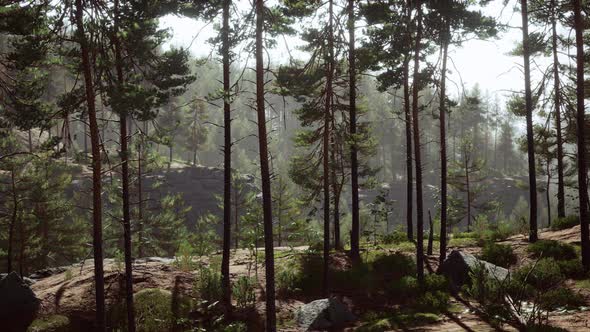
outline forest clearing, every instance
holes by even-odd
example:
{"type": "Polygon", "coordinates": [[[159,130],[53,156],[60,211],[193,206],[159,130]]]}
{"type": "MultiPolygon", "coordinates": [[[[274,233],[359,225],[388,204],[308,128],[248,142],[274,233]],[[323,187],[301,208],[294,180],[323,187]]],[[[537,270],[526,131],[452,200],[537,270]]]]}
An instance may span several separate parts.
{"type": "Polygon", "coordinates": [[[590,163],[590,1],[581,0],[1,0],[0,5],[0,332],[94,331],[98,332],[393,331],[590,331],[590,207],[588,170],[590,163]]]}

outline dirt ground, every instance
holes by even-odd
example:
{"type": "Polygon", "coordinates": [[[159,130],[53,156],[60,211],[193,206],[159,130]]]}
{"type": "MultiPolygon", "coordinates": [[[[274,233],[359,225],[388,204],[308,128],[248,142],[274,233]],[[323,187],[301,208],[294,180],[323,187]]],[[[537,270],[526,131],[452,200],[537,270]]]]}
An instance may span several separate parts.
{"type": "MultiPolygon", "coordinates": [[[[93,265],[91,260],[82,265],[73,265],[69,270],[40,280],[31,287],[42,303],[41,315],[47,315],[57,313],[81,320],[93,320],[94,303],[93,265]]],[[[195,279],[195,273],[181,271],[167,260],[135,262],[133,275],[135,292],[147,288],[159,288],[190,295],[195,279]]],[[[418,327],[405,329],[402,331],[498,331],[477,314],[474,305],[459,299],[452,299],[453,312],[442,316],[438,322],[418,327]]],[[[105,287],[107,303],[114,303],[124,298],[123,279],[123,267],[112,260],[105,260],[105,287]]],[[[590,331],[590,310],[583,311],[550,313],[549,321],[552,326],[564,328],[568,331],[590,331]]],[[[237,250],[232,253],[230,268],[232,279],[255,273],[255,268],[247,250],[237,250]]],[[[540,238],[556,240],[570,243],[579,241],[579,226],[561,231],[540,231],[540,238]]],[[[279,301],[277,303],[277,316],[279,320],[291,321],[294,311],[305,302],[298,300],[279,301]]],[[[512,245],[519,258],[519,266],[528,260],[525,249],[527,244],[525,236],[514,236],[501,243],[512,245]]],[[[262,317],[264,313],[264,266],[261,262],[258,266],[258,284],[256,309],[262,317]]],[[[340,294],[342,301],[352,306],[352,311],[358,313],[364,310],[362,301],[350,301],[346,295],[340,294]]],[[[335,255],[332,264],[345,268],[349,263],[345,255],[335,255]]],[[[568,286],[581,293],[590,306],[590,290],[577,288],[574,282],[569,282],[568,286]]],[[[428,256],[427,269],[431,271],[437,270],[438,256],[428,256]]],[[[474,246],[452,247],[448,250],[458,249],[474,254],[478,253],[480,248],[474,246]]],[[[291,254],[291,248],[275,248],[276,252],[284,252],[285,257],[291,254]]],[[[285,332],[296,332],[301,331],[294,327],[280,329],[285,332]]],[[[507,326],[499,331],[516,331],[514,327],[507,326]]],[[[343,331],[354,331],[359,325],[344,329],[343,331]]],[[[303,251],[307,247],[295,247],[294,251],[303,251]]],[[[205,259],[199,264],[210,264],[209,260],[205,259]]],[[[346,294],[354,297],[354,294],[346,294]]]]}

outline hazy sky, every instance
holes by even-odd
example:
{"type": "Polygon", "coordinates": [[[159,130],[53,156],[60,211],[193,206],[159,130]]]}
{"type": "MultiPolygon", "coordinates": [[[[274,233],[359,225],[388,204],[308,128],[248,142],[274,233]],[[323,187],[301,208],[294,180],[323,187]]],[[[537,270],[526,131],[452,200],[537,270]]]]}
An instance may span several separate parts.
{"type": "MultiPolygon", "coordinates": [[[[501,34],[498,39],[486,41],[472,40],[464,43],[460,48],[452,47],[449,51],[450,60],[449,65],[451,83],[449,85],[450,93],[457,95],[461,80],[467,89],[478,83],[483,91],[487,91],[492,95],[497,95],[502,101],[510,90],[523,90],[523,77],[519,64],[522,64],[522,59],[507,55],[515,46],[522,37],[521,29],[513,28],[501,34]]],[[[173,36],[171,44],[177,46],[190,47],[191,52],[197,56],[206,56],[210,54],[211,46],[205,41],[214,35],[213,25],[182,17],[168,16],[161,20],[161,25],[170,29],[173,36]]],[[[499,18],[502,23],[515,27],[521,27],[521,14],[513,11],[513,3],[504,8],[501,0],[496,0],[483,10],[484,13],[493,17],[499,18]]],[[[273,62],[283,62],[288,59],[288,53],[283,40],[279,40],[278,47],[270,52],[273,62]]],[[[286,39],[292,53],[294,46],[302,42],[295,37],[286,39]]],[[[245,9],[249,6],[248,1],[240,0],[238,6],[245,9]]],[[[297,54],[304,56],[301,52],[297,54]]]]}

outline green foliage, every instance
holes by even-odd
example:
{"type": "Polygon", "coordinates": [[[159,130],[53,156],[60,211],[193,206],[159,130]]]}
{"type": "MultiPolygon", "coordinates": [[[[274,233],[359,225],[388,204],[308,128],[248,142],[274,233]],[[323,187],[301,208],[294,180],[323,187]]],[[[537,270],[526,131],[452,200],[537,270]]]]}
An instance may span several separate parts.
{"type": "Polygon", "coordinates": [[[180,321],[188,315],[192,307],[190,300],[181,296],[173,296],[173,294],[167,291],[159,289],[144,289],[134,294],[134,302],[136,314],[137,331],[148,332],[156,332],[170,330],[180,321]]]}
{"type": "Polygon", "coordinates": [[[397,281],[392,282],[388,287],[388,294],[392,297],[402,299],[405,307],[409,307],[421,312],[430,312],[437,313],[445,311],[448,307],[450,297],[448,283],[444,276],[433,274],[429,274],[425,276],[424,282],[421,286],[414,276],[407,276],[403,277],[397,281]]]}
{"type": "Polygon", "coordinates": [[[71,331],[70,323],[70,319],[68,317],[60,315],[51,315],[46,317],[41,317],[32,322],[27,331],[28,332],[66,332],[71,331]]]}
{"type": "Polygon", "coordinates": [[[392,254],[380,254],[371,262],[372,270],[378,275],[391,280],[398,280],[403,277],[414,273],[416,269],[416,264],[412,258],[406,255],[399,253],[392,254]]]}
{"type": "Polygon", "coordinates": [[[466,291],[480,303],[484,312],[491,317],[495,317],[505,321],[518,321],[515,313],[526,321],[525,327],[546,324],[546,311],[551,311],[560,308],[569,308],[578,307],[583,304],[583,299],[564,285],[565,278],[561,271],[558,263],[550,258],[545,258],[529,264],[515,271],[506,280],[502,281],[490,277],[485,271],[485,267],[482,266],[471,273],[472,283],[466,291]]]}
{"type": "Polygon", "coordinates": [[[512,247],[508,245],[498,244],[492,242],[488,242],[483,246],[481,254],[479,258],[490,263],[507,268],[517,263],[517,256],[513,251],[512,247]]]}
{"type": "Polygon", "coordinates": [[[551,230],[561,230],[570,228],[579,224],[579,217],[575,215],[572,215],[561,218],[558,218],[553,221],[551,225],[551,230]]]}
{"type": "Polygon", "coordinates": [[[280,267],[277,272],[275,277],[276,287],[277,296],[285,298],[294,295],[298,290],[297,285],[299,274],[297,270],[291,266],[287,267],[280,267]]]}
{"type": "Polygon", "coordinates": [[[572,245],[552,240],[540,240],[536,242],[531,244],[527,248],[527,252],[536,258],[544,257],[547,258],[553,258],[557,260],[569,260],[577,258],[577,254],[575,249],[572,245]]]}
{"type": "Polygon", "coordinates": [[[388,245],[393,244],[397,244],[408,241],[408,238],[406,232],[401,231],[397,230],[395,230],[391,232],[391,233],[383,235],[381,241],[384,244],[388,245]]]}
{"type": "Polygon", "coordinates": [[[196,265],[194,261],[194,257],[193,255],[194,249],[189,242],[185,240],[181,243],[177,252],[175,256],[175,260],[174,264],[181,270],[186,272],[194,270],[196,265]]]}
{"type": "Polygon", "coordinates": [[[237,279],[233,285],[232,290],[233,295],[237,303],[237,307],[242,309],[246,309],[254,307],[256,300],[255,289],[256,285],[255,280],[251,278],[246,276],[242,276],[237,279]]]}
{"type": "Polygon", "coordinates": [[[213,269],[202,267],[198,272],[194,287],[197,297],[201,300],[208,303],[213,303],[221,300],[222,296],[222,285],[221,283],[222,279],[221,274],[212,270],[213,269]]]}
{"type": "Polygon", "coordinates": [[[191,243],[194,243],[193,252],[197,257],[203,257],[209,255],[215,250],[219,248],[219,236],[215,228],[220,224],[220,220],[218,216],[209,213],[199,217],[195,226],[195,232],[191,234],[191,243]]]}
{"type": "Polygon", "coordinates": [[[571,259],[569,260],[557,260],[557,264],[559,265],[561,271],[565,277],[573,279],[584,279],[590,275],[585,271],[582,263],[580,259],[571,259]]]}

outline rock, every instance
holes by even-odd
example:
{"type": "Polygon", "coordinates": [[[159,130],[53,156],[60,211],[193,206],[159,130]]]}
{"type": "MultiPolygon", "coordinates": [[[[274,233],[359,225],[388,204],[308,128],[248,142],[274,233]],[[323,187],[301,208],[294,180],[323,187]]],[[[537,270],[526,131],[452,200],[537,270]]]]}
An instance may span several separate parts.
{"type": "Polygon", "coordinates": [[[0,280],[0,324],[2,331],[11,332],[25,332],[36,317],[40,302],[34,293],[24,281],[14,272],[12,272],[0,280]]]}
{"type": "Polygon", "coordinates": [[[452,287],[456,290],[460,289],[463,285],[470,283],[470,273],[482,263],[490,276],[491,277],[500,281],[504,280],[509,275],[509,271],[504,268],[479,259],[474,256],[457,250],[453,250],[439,267],[437,273],[444,275],[450,280],[452,287]]]}
{"type": "Polygon", "coordinates": [[[28,277],[34,280],[38,280],[52,276],[61,273],[65,272],[67,269],[66,267],[55,267],[51,268],[48,268],[36,271],[28,277]]]}
{"type": "Polygon", "coordinates": [[[330,298],[328,299],[321,299],[305,304],[298,308],[295,314],[295,318],[298,326],[307,330],[320,330],[338,327],[340,327],[356,319],[356,317],[348,310],[347,306],[343,304],[335,298],[330,298]]]}
{"type": "MultiPolygon", "coordinates": [[[[35,279],[27,277],[24,277],[20,279],[23,281],[24,281],[25,284],[29,286],[33,285],[36,281],[35,279]]],[[[6,273],[0,273],[0,280],[4,278],[9,274],[6,273]]]]}

